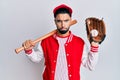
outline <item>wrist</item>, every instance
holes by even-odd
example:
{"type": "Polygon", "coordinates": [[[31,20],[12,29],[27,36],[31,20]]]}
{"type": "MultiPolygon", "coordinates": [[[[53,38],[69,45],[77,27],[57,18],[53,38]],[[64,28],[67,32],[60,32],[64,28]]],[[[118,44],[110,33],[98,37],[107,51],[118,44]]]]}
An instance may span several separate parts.
{"type": "Polygon", "coordinates": [[[99,43],[97,42],[93,42],[95,41],[91,42],[91,46],[98,47],[99,47],[99,43]]]}
{"type": "Polygon", "coordinates": [[[98,52],[99,44],[97,43],[93,43],[95,44],[91,44],[91,50],[89,51],[94,52],[98,52]]]}
{"type": "Polygon", "coordinates": [[[28,50],[25,50],[26,55],[27,54],[31,54],[32,53],[32,49],[28,50]]]}

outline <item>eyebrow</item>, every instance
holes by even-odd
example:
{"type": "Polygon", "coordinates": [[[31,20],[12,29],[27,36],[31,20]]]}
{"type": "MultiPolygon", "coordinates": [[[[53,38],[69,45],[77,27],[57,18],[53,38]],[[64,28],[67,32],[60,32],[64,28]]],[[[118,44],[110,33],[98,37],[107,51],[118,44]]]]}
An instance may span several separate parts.
{"type": "Polygon", "coordinates": [[[60,20],[61,19],[56,20],[58,19],[54,20],[59,22],[60,21],[69,21],[71,19],[60,20]]]}

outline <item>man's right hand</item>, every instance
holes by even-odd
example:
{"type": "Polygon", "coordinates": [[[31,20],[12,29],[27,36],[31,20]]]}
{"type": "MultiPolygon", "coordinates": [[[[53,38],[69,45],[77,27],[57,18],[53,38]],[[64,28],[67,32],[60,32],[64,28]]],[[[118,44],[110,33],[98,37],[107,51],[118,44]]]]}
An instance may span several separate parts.
{"type": "Polygon", "coordinates": [[[35,45],[32,40],[27,40],[21,45],[23,46],[25,51],[27,51],[33,49],[35,45]]]}

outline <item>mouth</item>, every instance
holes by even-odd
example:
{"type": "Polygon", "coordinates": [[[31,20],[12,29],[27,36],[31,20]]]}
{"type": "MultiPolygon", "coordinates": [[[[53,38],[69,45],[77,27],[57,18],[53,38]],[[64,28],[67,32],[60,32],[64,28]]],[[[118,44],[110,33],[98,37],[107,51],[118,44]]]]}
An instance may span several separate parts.
{"type": "Polygon", "coordinates": [[[61,27],[63,28],[58,29],[62,31],[63,30],[67,30],[67,28],[61,27]]]}
{"type": "Polygon", "coordinates": [[[57,30],[62,34],[64,34],[70,29],[66,28],[61,28],[57,30]]]}

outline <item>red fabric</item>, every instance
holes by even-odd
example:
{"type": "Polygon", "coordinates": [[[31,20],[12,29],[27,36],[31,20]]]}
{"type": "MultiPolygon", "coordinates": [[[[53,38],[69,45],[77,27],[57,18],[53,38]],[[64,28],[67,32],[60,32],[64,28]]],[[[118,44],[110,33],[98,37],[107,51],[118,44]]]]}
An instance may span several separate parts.
{"type": "Polygon", "coordinates": [[[32,53],[32,49],[30,50],[25,50],[26,55],[27,54],[31,54],[32,53]]]}
{"type": "Polygon", "coordinates": [[[89,51],[94,52],[98,52],[98,50],[99,46],[91,46],[91,50],[89,51]]]}
{"type": "MultiPolygon", "coordinates": [[[[66,42],[65,47],[66,53],[67,62],[68,66],[69,64],[72,66],[68,67],[68,72],[69,80],[80,80],[80,68],[82,56],[83,53],[84,41],[80,38],[73,35],[73,37],[71,41],[67,40],[70,42],[66,42]],[[68,57],[67,55],[68,53],[69,55],[68,57]]],[[[43,49],[45,60],[45,66],[46,64],[45,70],[43,74],[43,80],[54,80],[55,70],[56,66],[56,62],[53,61],[57,61],[57,58],[59,45],[56,39],[52,36],[49,37],[43,40],[41,44],[43,49]]]]}
{"type": "Polygon", "coordinates": [[[69,10],[70,14],[72,14],[72,9],[68,6],[64,4],[62,4],[54,8],[53,13],[56,13],[57,10],[61,8],[65,8],[69,10]]]}

